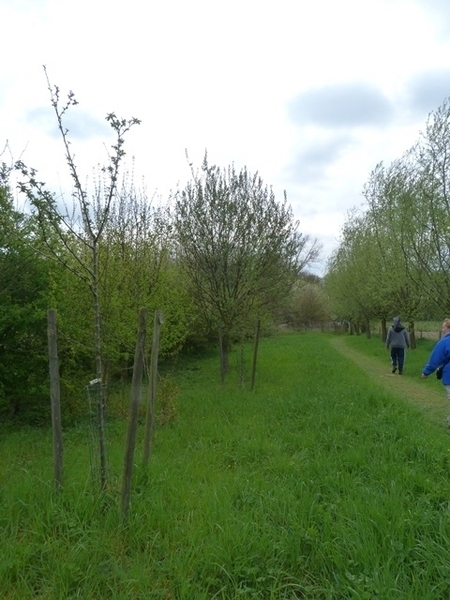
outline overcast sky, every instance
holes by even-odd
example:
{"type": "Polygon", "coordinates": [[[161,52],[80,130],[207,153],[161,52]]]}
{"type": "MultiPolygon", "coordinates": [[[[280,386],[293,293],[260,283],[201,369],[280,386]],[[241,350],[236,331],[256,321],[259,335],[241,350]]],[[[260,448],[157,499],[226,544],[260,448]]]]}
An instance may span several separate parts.
{"type": "Polygon", "coordinates": [[[185,152],[198,167],[206,150],[211,164],[256,170],[282,201],[284,189],[296,217],[300,220],[300,231],[318,239],[324,246],[324,260],[336,246],[349,209],[363,205],[362,189],[376,163],[394,161],[418,140],[427,118],[450,94],[450,0],[0,0],[0,151],[8,139],[13,155],[34,167],[55,192],[66,189],[67,174],[61,141],[57,134],[42,64],[46,66],[52,83],[58,85],[64,94],[73,89],[79,104],[68,115],[68,124],[79,169],[89,178],[95,165],[106,161],[106,148],[112,141],[105,115],[113,111],[120,117],[138,117],[143,123],[130,132],[126,144],[128,167],[135,156],[136,179],[145,178],[148,193],[167,198],[169,191],[190,178],[185,152]]]}

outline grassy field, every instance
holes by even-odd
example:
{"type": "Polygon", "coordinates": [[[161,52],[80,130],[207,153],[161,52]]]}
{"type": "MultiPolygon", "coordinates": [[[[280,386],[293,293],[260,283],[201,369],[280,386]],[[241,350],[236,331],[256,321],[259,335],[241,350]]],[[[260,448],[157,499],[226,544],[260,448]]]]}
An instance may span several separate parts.
{"type": "MultiPolygon", "coordinates": [[[[221,388],[216,358],[200,359],[170,375],[175,418],[157,429],[148,473],[142,470],[142,430],[138,440],[131,509],[127,522],[122,522],[118,507],[126,423],[109,423],[109,489],[101,498],[91,484],[90,432],[82,426],[64,432],[65,484],[61,494],[52,491],[51,432],[39,430],[3,431],[0,446],[0,532],[0,598],[5,599],[175,599],[179,600],[226,599],[296,600],[301,599],[448,599],[450,595],[450,434],[401,396],[391,392],[334,348],[332,334],[284,334],[261,342],[259,366],[255,391],[240,388],[235,356],[226,385],[221,388]]],[[[380,339],[349,336],[344,341],[373,360],[388,360],[380,339]]],[[[422,339],[417,350],[409,354],[405,378],[416,379],[434,343],[422,339]]]]}

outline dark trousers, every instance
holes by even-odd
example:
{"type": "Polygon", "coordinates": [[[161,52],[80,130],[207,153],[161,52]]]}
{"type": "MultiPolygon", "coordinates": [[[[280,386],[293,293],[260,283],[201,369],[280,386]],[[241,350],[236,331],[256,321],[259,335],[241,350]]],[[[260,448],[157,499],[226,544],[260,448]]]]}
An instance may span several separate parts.
{"type": "Polygon", "coordinates": [[[393,368],[397,368],[397,365],[400,373],[402,372],[404,367],[405,353],[405,348],[393,347],[391,349],[391,360],[393,368]]]}

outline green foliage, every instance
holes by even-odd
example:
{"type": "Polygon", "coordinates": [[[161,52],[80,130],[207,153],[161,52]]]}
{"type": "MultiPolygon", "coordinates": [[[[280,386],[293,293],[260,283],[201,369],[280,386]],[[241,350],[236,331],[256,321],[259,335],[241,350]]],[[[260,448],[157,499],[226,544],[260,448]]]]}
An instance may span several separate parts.
{"type": "Polygon", "coordinates": [[[329,267],[325,279],[325,287],[332,302],[336,318],[345,319],[359,325],[365,325],[375,318],[386,319],[395,302],[395,296],[394,291],[399,282],[398,276],[389,273],[389,269],[380,252],[380,247],[368,217],[355,212],[350,215],[343,229],[341,244],[329,260],[329,267]]]}
{"type": "Polygon", "coordinates": [[[287,316],[287,322],[294,327],[303,327],[320,326],[331,321],[333,316],[329,299],[326,293],[322,282],[312,282],[311,281],[299,279],[293,288],[289,305],[289,312],[287,316]]]}
{"type": "Polygon", "coordinates": [[[42,257],[40,241],[35,232],[33,219],[13,210],[11,197],[7,186],[0,187],[0,410],[0,416],[35,424],[49,422],[50,404],[48,386],[48,361],[46,325],[46,313],[50,291],[50,265],[42,257]]]}
{"type": "MultiPolygon", "coordinates": [[[[0,473],[3,483],[0,506],[3,548],[0,570],[0,595],[4,598],[104,598],[118,599],[171,598],[176,600],[259,598],[270,600],[376,598],[444,599],[450,594],[450,536],[448,488],[449,445],[447,432],[402,399],[388,393],[329,345],[330,336],[315,334],[287,334],[262,341],[256,390],[241,389],[236,371],[224,387],[217,383],[215,357],[184,363],[184,368],[174,372],[165,397],[176,398],[176,415],[157,427],[149,472],[136,468],[129,522],[121,522],[117,505],[127,423],[110,423],[111,486],[103,496],[91,492],[88,449],[84,427],[65,431],[65,487],[59,496],[51,492],[51,432],[28,430],[4,433],[0,439],[0,473]]],[[[375,348],[375,340],[353,337],[357,341],[375,348]]],[[[137,447],[143,442],[141,428],[137,447]]]]}
{"type": "Polygon", "coordinates": [[[314,243],[310,246],[308,238],[297,232],[298,224],[294,221],[291,208],[285,202],[276,201],[272,190],[265,185],[259,175],[252,175],[244,168],[238,173],[233,166],[223,169],[209,165],[205,156],[200,175],[193,174],[193,181],[176,194],[174,210],[174,225],[177,247],[177,257],[188,276],[189,290],[194,301],[199,307],[208,330],[216,332],[220,323],[226,348],[233,338],[247,334],[248,330],[263,313],[271,312],[290,289],[298,273],[317,256],[317,249],[314,243]]]}
{"type": "Polygon", "coordinates": [[[344,226],[340,244],[330,261],[327,279],[329,288],[339,314],[350,320],[379,318],[384,319],[403,313],[408,321],[431,317],[436,313],[433,304],[441,314],[450,311],[450,281],[448,274],[450,266],[449,185],[448,155],[450,148],[450,100],[446,99],[438,109],[429,115],[425,129],[417,143],[401,157],[386,167],[381,163],[373,170],[363,191],[367,204],[366,212],[356,217],[353,212],[344,226]]]}

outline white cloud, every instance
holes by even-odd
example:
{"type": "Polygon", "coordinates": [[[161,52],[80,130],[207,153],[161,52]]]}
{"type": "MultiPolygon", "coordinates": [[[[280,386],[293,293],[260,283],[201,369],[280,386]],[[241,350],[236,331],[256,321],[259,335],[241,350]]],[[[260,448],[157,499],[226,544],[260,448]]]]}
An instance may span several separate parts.
{"type": "Polygon", "coordinates": [[[50,78],[65,93],[72,89],[81,105],[71,110],[69,124],[78,163],[87,175],[105,156],[113,138],[106,133],[104,116],[113,110],[120,116],[142,118],[142,125],[131,130],[127,142],[128,160],[134,155],[137,176],[144,175],[151,194],[157,188],[163,196],[190,176],[184,149],[198,166],[206,149],[211,161],[223,167],[232,162],[258,172],[280,197],[285,189],[303,231],[323,240],[327,253],[334,247],[349,208],[362,203],[362,188],[375,164],[396,159],[416,141],[428,115],[450,92],[446,74],[450,73],[450,31],[442,24],[450,22],[450,4],[436,0],[29,0],[4,0],[0,5],[1,32],[0,53],[10,59],[1,61],[0,80],[0,147],[7,138],[17,156],[26,148],[23,159],[39,169],[43,179],[56,188],[64,188],[68,179],[61,142],[54,137],[49,97],[42,65],[46,64],[50,78]]]}

